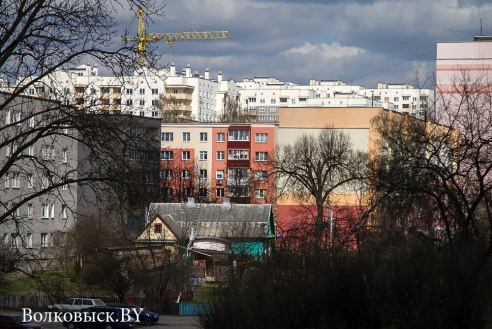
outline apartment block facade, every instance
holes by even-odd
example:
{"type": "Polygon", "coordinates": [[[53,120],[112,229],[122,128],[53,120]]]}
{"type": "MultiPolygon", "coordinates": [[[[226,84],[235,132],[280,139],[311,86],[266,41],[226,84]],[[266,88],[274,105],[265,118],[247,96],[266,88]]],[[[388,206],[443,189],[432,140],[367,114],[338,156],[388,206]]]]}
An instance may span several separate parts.
{"type": "MultiPolygon", "coordinates": [[[[226,81],[220,71],[216,78],[212,78],[208,68],[201,76],[197,71],[192,73],[190,64],[179,73],[173,62],[168,69],[157,70],[145,68],[137,69],[132,76],[117,77],[100,75],[98,65],[88,63],[73,68],[58,70],[30,86],[25,91],[26,95],[60,101],[67,105],[74,105],[82,109],[101,110],[147,117],[162,117],[162,108],[164,103],[167,108],[173,110],[180,119],[204,122],[216,121],[217,116],[231,103],[237,101],[238,88],[232,79],[226,81]]],[[[37,77],[19,77],[15,87],[26,85],[37,77]]]]}
{"type": "Polygon", "coordinates": [[[295,107],[299,108],[308,107],[346,108],[359,107],[383,107],[387,109],[421,118],[429,115],[433,116],[434,110],[434,91],[429,89],[418,89],[408,83],[402,84],[393,84],[379,83],[377,89],[367,89],[363,86],[349,85],[340,80],[311,80],[309,85],[301,85],[290,82],[284,82],[272,77],[260,77],[252,79],[245,79],[237,84],[240,88],[240,103],[242,107],[249,115],[255,116],[257,122],[280,122],[280,108],[287,107],[295,107]]]}
{"type": "MultiPolygon", "coordinates": [[[[84,123],[78,121],[74,124],[66,124],[78,110],[72,107],[61,105],[57,102],[26,96],[13,96],[10,94],[0,94],[0,102],[3,106],[0,116],[0,251],[23,255],[23,260],[37,260],[32,265],[38,268],[53,266],[55,246],[63,247],[66,242],[66,232],[74,228],[75,222],[89,218],[104,218],[111,222],[109,211],[112,201],[111,189],[102,183],[108,177],[104,176],[109,165],[114,162],[103,155],[93,155],[99,150],[89,149],[97,143],[85,143],[85,138],[93,138],[88,132],[97,133],[99,120],[95,118],[93,123],[87,123],[87,128],[82,127],[84,123]]],[[[121,168],[136,168],[125,171],[135,175],[127,179],[140,179],[146,190],[140,190],[141,194],[148,193],[151,198],[146,200],[146,204],[136,203],[137,199],[128,194],[126,220],[130,223],[138,220],[141,227],[144,223],[145,209],[149,202],[157,201],[158,191],[159,161],[156,155],[154,162],[142,163],[131,149],[126,150],[122,145],[120,149],[109,149],[119,160],[129,164],[121,168]]],[[[142,133],[148,136],[145,153],[158,155],[159,149],[160,120],[156,119],[127,116],[105,116],[102,120],[107,121],[109,117],[111,125],[131,123],[122,130],[127,129],[128,135],[142,133]]],[[[108,142],[100,140],[100,144],[108,142]]]]}
{"type": "Polygon", "coordinates": [[[272,171],[268,164],[273,154],[274,148],[276,124],[206,124],[192,123],[180,124],[163,124],[161,130],[161,202],[184,202],[189,197],[194,197],[197,202],[216,202],[221,203],[226,198],[235,203],[270,203],[273,197],[273,178],[272,171]]]}

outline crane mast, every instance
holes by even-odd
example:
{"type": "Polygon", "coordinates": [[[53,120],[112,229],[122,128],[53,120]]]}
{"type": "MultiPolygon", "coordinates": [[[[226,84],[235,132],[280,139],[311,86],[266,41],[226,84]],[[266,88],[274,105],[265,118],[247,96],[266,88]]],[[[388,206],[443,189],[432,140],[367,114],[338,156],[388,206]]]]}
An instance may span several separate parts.
{"type": "Polygon", "coordinates": [[[221,31],[205,31],[199,32],[195,31],[187,32],[177,32],[147,33],[145,25],[145,13],[140,7],[137,12],[138,24],[137,37],[122,37],[122,41],[137,41],[138,61],[139,66],[145,64],[147,42],[166,41],[167,44],[172,44],[178,40],[202,40],[225,39],[230,39],[229,31],[225,30],[221,31]]]}

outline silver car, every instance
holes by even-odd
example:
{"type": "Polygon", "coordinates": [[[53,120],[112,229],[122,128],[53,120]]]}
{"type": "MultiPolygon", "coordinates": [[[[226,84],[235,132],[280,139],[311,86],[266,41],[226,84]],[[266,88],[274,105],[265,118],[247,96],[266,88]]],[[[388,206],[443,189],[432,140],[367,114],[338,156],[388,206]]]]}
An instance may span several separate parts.
{"type": "Polygon", "coordinates": [[[80,311],[83,309],[96,306],[107,306],[103,301],[99,299],[83,298],[71,298],[60,304],[56,304],[48,305],[48,309],[55,311],[80,311]]]}

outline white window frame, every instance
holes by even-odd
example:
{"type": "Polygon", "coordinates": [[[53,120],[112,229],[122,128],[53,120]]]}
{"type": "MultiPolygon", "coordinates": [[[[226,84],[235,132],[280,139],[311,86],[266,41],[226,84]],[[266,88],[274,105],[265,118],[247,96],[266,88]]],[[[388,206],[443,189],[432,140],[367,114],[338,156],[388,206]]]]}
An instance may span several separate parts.
{"type": "Polygon", "coordinates": [[[225,142],[225,133],[217,133],[217,142],[225,142]]]}
{"type": "Polygon", "coordinates": [[[208,177],[208,170],[206,169],[200,169],[199,172],[199,178],[202,179],[207,179],[208,177]]]}
{"type": "Polygon", "coordinates": [[[182,160],[183,160],[187,161],[191,159],[191,152],[189,151],[182,151],[182,160]]]}
{"type": "Polygon", "coordinates": [[[21,175],[17,172],[12,172],[12,178],[11,176],[12,184],[12,188],[20,188],[20,181],[19,176],[21,175]]]}
{"type": "Polygon", "coordinates": [[[228,141],[249,141],[250,139],[250,131],[248,130],[229,130],[228,135],[228,141]]]}
{"type": "Polygon", "coordinates": [[[208,152],[206,151],[200,151],[199,154],[199,160],[203,161],[208,160],[208,152]]]}
{"type": "Polygon", "coordinates": [[[255,180],[259,181],[263,181],[268,180],[268,172],[265,170],[259,170],[255,171],[255,180]]]}
{"type": "Polygon", "coordinates": [[[185,142],[190,142],[191,138],[191,136],[190,132],[183,132],[182,135],[182,141],[185,142]]]}
{"type": "Polygon", "coordinates": [[[225,194],[225,189],[223,188],[216,188],[216,197],[219,198],[224,198],[225,194]],[[220,191],[221,193],[218,192],[220,191]]]}
{"type": "Polygon", "coordinates": [[[62,163],[66,164],[68,161],[67,149],[62,149],[62,163]]]}
{"type": "Polygon", "coordinates": [[[27,206],[27,213],[26,215],[28,219],[32,219],[33,217],[33,203],[28,203],[27,206]]]}
{"type": "Polygon", "coordinates": [[[259,189],[255,190],[255,198],[258,199],[263,199],[267,197],[268,193],[267,189],[259,189]]]}
{"type": "Polygon", "coordinates": [[[48,203],[43,203],[41,206],[41,218],[44,219],[49,219],[49,215],[50,207],[48,203]]]}
{"type": "Polygon", "coordinates": [[[200,142],[207,142],[208,140],[208,133],[206,132],[200,132],[200,142]]]}
{"type": "Polygon", "coordinates": [[[173,132],[162,132],[161,135],[161,142],[173,142],[174,136],[173,137],[173,132]]]}
{"type": "Polygon", "coordinates": [[[161,151],[160,154],[160,159],[163,160],[173,160],[173,159],[174,154],[173,151],[161,151]]]}
{"type": "Polygon", "coordinates": [[[48,247],[48,233],[41,233],[40,246],[43,247],[48,247]]]}
{"type": "Polygon", "coordinates": [[[225,176],[225,171],[223,170],[216,170],[216,180],[223,180],[225,176]]]}
{"type": "Polygon", "coordinates": [[[256,133],[255,136],[255,142],[258,143],[267,143],[268,141],[268,133],[256,133]]]}
{"type": "Polygon", "coordinates": [[[249,160],[249,149],[229,149],[228,152],[228,160],[249,160]]]}
{"type": "Polygon", "coordinates": [[[261,162],[266,161],[268,161],[268,152],[255,152],[255,161],[261,162]]]}
{"type": "Polygon", "coordinates": [[[216,154],[216,160],[225,160],[225,151],[217,151],[216,154]]]}

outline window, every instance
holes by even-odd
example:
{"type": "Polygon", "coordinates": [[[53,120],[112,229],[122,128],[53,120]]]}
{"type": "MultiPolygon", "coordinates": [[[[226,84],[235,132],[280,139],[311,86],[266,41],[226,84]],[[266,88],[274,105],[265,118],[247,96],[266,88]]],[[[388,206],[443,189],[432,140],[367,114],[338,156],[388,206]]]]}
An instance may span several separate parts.
{"type": "Polygon", "coordinates": [[[33,217],[33,203],[28,203],[27,206],[27,217],[28,219],[32,219],[33,217]]]}
{"type": "Polygon", "coordinates": [[[49,175],[45,174],[42,177],[42,183],[41,181],[42,188],[46,188],[49,187],[50,184],[49,175]]]}
{"type": "Polygon", "coordinates": [[[259,107],[258,113],[259,112],[265,112],[265,107],[259,107]]]}
{"type": "Polygon", "coordinates": [[[225,158],[225,152],[223,151],[217,151],[216,155],[216,159],[219,160],[224,160],[225,158]]]}
{"type": "Polygon", "coordinates": [[[229,149],[228,152],[228,159],[231,160],[249,160],[249,150],[245,149],[229,149]]]}
{"type": "Polygon", "coordinates": [[[41,150],[41,154],[42,160],[49,160],[49,147],[45,145],[46,146],[42,146],[41,150]]]}
{"type": "Polygon", "coordinates": [[[55,206],[54,204],[50,204],[50,209],[49,207],[50,213],[50,218],[54,219],[55,215],[55,206]]]}
{"type": "Polygon", "coordinates": [[[276,99],[272,98],[270,102],[271,104],[275,104],[276,103],[276,99]]]}
{"type": "Polygon", "coordinates": [[[172,142],[173,140],[173,133],[171,132],[163,132],[165,133],[161,133],[161,142],[172,142]]]}
{"type": "Polygon", "coordinates": [[[268,172],[263,170],[257,170],[259,171],[255,171],[255,180],[267,180],[268,178],[268,172]]]}
{"type": "Polygon", "coordinates": [[[172,198],[173,194],[173,189],[171,188],[163,188],[161,191],[161,195],[168,198],[172,198]]]}
{"type": "Polygon", "coordinates": [[[131,88],[127,88],[126,91],[127,96],[128,95],[132,95],[133,93],[133,89],[131,88]]]}
{"type": "Polygon", "coordinates": [[[172,179],[173,173],[174,172],[170,169],[163,169],[165,170],[161,170],[160,175],[162,180],[163,179],[172,179]]]}
{"type": "Polygon", "coordinates": [[[68,162],[67,149],[63,149],[62,152],[62,163],[66,163],[68,162]]]}
{"type": "Polygon", "coordinates": [[[217,188],[216,191],[216,197],[219,198],[223,198],[224,196],[224,188],[217,188]]]}
{"type": "Polygon", "coordinates": [[[402,98],[405,102],[405,100],[410,100],[410,96],[402,96],[402,98]]]}
{"type": "Polygon", "coordinates": [[[46,233],[41,233],[41,247],[47,247],[48,245],[48,234],[46,233]]]}
{"type": "Polygon", "coordinates": [[[208,175],[208,173],[206,169],[200,169],[199,173],[200,179],[206,179],[208,175]]]}
{"type": "Polygon", "coordinates": [[[28,174],[27,177],[28,188],[34,188],[33,175],[34,174],[28,174]]]}
{"type": "Polygon", "coordinates": [[[189,194],[189,188],[183,188],[182,187],[181,192],[182,197],[187,197],[189,194]]]}
{"type": "Polygon", "coordinates": [[[158,223],[160,224],[155,224],[154,227],[154,233],[157,234],[162,234],[162,224],[158,223]]]}
{"type": "Polygon", "coordinates": [[[200,151],[199,154],[199,159],[202,160],[207,160],[208,157],[207,152],[208,151],[200,151]]]}
{"type": "Polygon", "coordinates": [[[139,105],[142,106],[146,105],[145,104],[145,100],[141,99],[139,101],[139,105]]]}
{"type": "Polygon", "coordinates": [[[260,190],[255,190],[255,198],[266,198],[267,196],[267,190],[265,189],[258,189],[260,190]]]}
{"type": "Polygon", "coordinates": [[[4,233],[3,236],[2,240],[3,244],[4,245],[8,245],[9,241],[9,235],[8,233],[4,233]]]}
{"type": "Polygon", "coordinates": [[[24,246],[27,248],[32,248],[32,233],[27,233],[25,237],[24,246]]]}
{"type": "Polygon", "coordinates": [[[13,218],[17,218],[19,215],[18,208],[16,208],[17,206],[17,204],[16,203],[12,203],[12,211],[11,215],[13,218]],[[16,209],[14,209],[15,207],[16,209]]]}
{"type": "Polygon", "coordinates": [[[217,180],[221,180],[224,179],[224,170],[217,170],[216,173],[216,178],[217,180]]]}
{"type": "Polygon", "coordinates": [[[11,247],[16,247],[18,246],[17,241],[17,234],[15,233],[11,233],[10,244],[11,247]]]}
{"type": "Polygon", "coordinates": [[[49,218],[49,212],[50,208],[49,204],[45,203],[44,202],[41,206],[41,216],[44,220],[45,219],[49,218]]]}
{"type": "Polygon", "coordinates": [[[199,196],[204,197],[205,197],[208,195],[208,191],[207,188],[199,188],[199,196]]]}
{"type": "Polygon", "coordinates": [[[270,107],[270,112],[273,113],[277,111],[277,108],[275,107],[270,107]]]}
{"type": "Polygon", "coordinates": [[[133,100],[132,99],[128,99],[127,101],[126,99],[126,105],[128,106],[132,106],[133,104],[133,100]]]}
{"type": "Polygon", "coordinates": [[[145,93],[145,88],[140,88],[139,90],[139,94],[142,95],[146,94],[145,93]]]}
{"type": "Polygon", "coordinates": [[[268,159],[268,153],[266,152],[255,152],[255,161],[267,161],[268,159]]]}
{"type": "Polygon", "coordinates": [[[10,186],[10,176],[9,172],[6,172],[4,176],[5,177],[4,186],[5,188],[9,188],[10,186]]]}
{"type": "Polygon", "coordinates": [[[394,101],[397,102],[395,101],[399,101],[399,97],[394,97],[394,101]]]}
{"type": "Polygon", "coordinates": [[[61,215],[60,215],[62,219],[67,219],[67,205],[65,204],[62,205],[61,215]]]}
{"type": "Polygon", "coordinates": [[[228,136],[228,140],[231,141],[249,141],[249,131],[247,130],[230,130],[228,136]]]}
{"type": "Polygon", "coordinates": [[[205,132],[200,132],[200,142],[206,142],[208,138],[207,133],[205,132]]]}
{"type": "Polygon", "coordinates": [[[182,170],[182,179],[190,179],[190,170],[182,170]]]}
{"type": "Polygon", "coordinates": [[[248,98],[248,102],[251,103],[255,103],[256,102],[256,98],[248,98]]]}
{"type": "Polygon", "coordinates": [[[263,143],[268,142],[268,134],[266,133],[257,133],[255,137],[255,141],[258,143],[263,143]]]}
{"type": "Polygon", "coordinates": [[[190,142],[190,132],[183,132],[183,134],[182,132],[183,142],[190,142]]]}
{"type": "Polygon", "coordinates": [[[265,104],[265,99],[260,99],[260,103],[263,104],[265,104]]]}
{"type": "Polygon", "coordinates": [[[182,160],[190,160],[191,158],[190,151],[183,151],[182,154],[182,160]]]}
{"type": "Polygon", "coordinates": [[[158,95],[158,93],[159,93],[157,88],[153,88],[152,91],[152,95],[158,95]]]}
{"type": "Polygon", "coordinates": [[[133,149],[133,148],[129,150],[129,159],[132,160],[140,160],[140,151],[137,149],[133,149]]]}
{"type": "Polygon", "coordinates": [[[6,124],[10,124],[11,122],[11,111],[9,110],[6,111],[5,122],[6,124]]]}
{"type": "Polygon", "coordinates": [[[161,151],[160,154],[160,159],[163,160],[173,160],[173,151],[161,151]]]}
{"type": "Polygon", "coordinates": [[[280,98],[279,102],[280,101],[282,103],[287,103],[287,98],[280,98]]]}
{"type": "Polygon", "coordinates": [[[10,175],[12,175],[11,179],[12,183],[12,188],[20,188],[19,177],[19,173],[15,172],[14,172],[10,175]]]}
{"type": "Polygon", "coordinates": [[[224,142],[225,140],[225,134],[223,133],[217,133],[217,142],[224,142]]]}

